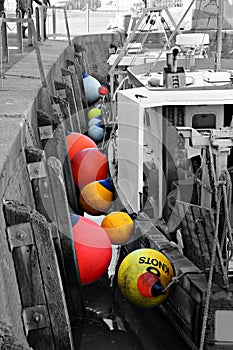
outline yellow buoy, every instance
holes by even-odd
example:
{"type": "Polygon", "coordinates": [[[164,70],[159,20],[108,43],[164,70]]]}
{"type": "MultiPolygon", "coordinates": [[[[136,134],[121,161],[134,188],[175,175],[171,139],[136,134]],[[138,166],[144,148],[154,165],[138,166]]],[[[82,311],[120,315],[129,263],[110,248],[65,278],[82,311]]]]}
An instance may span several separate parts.
{"type": "Polygon", "coordinates": [[[94,118],[100,118],[101,116],[101,109],[96,107],[92,108],[91,108],[88,113],[88,119],[90,120],[94,118]]]}
{"type": "Polygon", "coordinates": [[[111,205],[113,200],[113,188],[112,179],[108,178],[109,179],[92,182],[83,187],[80,193],[79,202],[81,206],[85,212],[91,215],[99,215],[107,212],[111,205]]]}
{"type": "Polygon", "coordinates": [[[130,238],[132,234],[134,226],[134,222],[128,214],[124,212],[113,212],[107,215],[106,215],[101,224],[102,227],[104,228],[108,235],[112,244],[116,245],[120,245],[126,243],[130,238]]]}
{"type": "Polygon", "coordinates": [[[127,300],[138,307],[145,308],[155,307],[164,301],[169,295],[171,288],[165,291],[163,290],[171,281],[174,275],[174,271],[170,262],[166,256],[160,252],[156,250],[148,248],[142,248],[134,251],[127,255],[121,263],[118,273],[118,284],[122,294],[127,300]]]}

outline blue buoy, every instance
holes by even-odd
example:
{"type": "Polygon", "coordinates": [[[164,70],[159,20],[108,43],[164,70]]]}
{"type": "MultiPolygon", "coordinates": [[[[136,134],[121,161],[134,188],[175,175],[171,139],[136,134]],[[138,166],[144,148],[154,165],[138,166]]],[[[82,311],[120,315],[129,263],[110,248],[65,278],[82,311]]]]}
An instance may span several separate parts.
{"type": "Polygon", "coordinates": [[[99,126],[102,125],[102,120],[99,118],[93,118],[88,122],[88,126],[89,128],[95,125],[95,126],[99,126]]]}
{"type": "Polygon", "coordinates": [[[89,106],[97,102],[100,98],[100,96],[98,90],[101,85],[99,81],[97,79],[86,73],[83,73],[83,78],[84,88],[87,100],[89,106]]]}
{"type": "Polygon", "coordinates": [[[103,141],[104,135],[104,128],[100,126],[94,125],[95,126],[91,126],[88,130],[88,135],[95,143],[99,143],[99,142],[103,141]]]}

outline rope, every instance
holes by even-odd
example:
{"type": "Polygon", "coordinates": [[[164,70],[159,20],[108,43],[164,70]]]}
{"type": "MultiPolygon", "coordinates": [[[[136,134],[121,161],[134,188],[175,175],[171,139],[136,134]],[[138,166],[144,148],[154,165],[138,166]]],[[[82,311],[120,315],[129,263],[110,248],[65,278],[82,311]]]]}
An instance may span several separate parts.
{"type": "Polygon", "coordinates": [[[222,173],[221,178],[222,182],[223,180],[222,189],[223,193],[224,209],[224,223],[223,234],[221,242],[221,249],[223,252],[223,247],[225,242],[227,244],[226,249],[227,247],[230,251],[230,255],[225,259],[228,263],[231,259],[233,255],[233,243],[231,231],[230,215],[229,215],[231,208],[231,199],[232,187],[230,175],[227,169],[222,173]],[[227,242],[227,237],[228,239],[228,245],[227,242]]]}
{"type": "Polygon", "coordinates": [[[214,239],[213,245],[212,252],[210,267],[208,284],[207,288],[206,301],[204,309],[202,328],[201,334],[200,345],[199,350],[203,350],[204,348],[204,344],[206,332],[208,316],[209,312],[209,307],[211,294],[212,284],[216,254],[218,239],[219,219],[220,214],[220,210],[221,194],[219,189],[217,185],[217,183],[215,183],[216,189],[216,197],[218,197],[217,203],[216,216],[216,225],[214,239]]]}

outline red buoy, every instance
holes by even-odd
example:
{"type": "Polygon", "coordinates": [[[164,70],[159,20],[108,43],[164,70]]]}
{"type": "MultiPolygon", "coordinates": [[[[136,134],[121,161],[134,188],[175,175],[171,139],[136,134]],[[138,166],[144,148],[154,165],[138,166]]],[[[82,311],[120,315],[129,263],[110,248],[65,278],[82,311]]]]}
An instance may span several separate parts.
{"type": "Polygon", "coordinates": [[[106,155],[102,151],[101,149],[93,148],[88,148],[79,152],[72,158],[71,163],[71,167],[74,181],[75,185],[81,188],[90,183],[95,181],[107,179],[108,175],[108,163],[106,155]]]}
{"type": "Polygon", "coordinates": [[[109,91],[108,92],[108,88],[104,85],[101,85],[98,90],[98,93],[102,96],[103,96],[107,95],[109,91]]]}
{"type": "Polygon", "coordinates": [[[81,284],[85,285],[93,282],[97,280],[106,272],[111,261],[112,255],[112,250],[111,243],[105,231],[98,224],[91,220],[87,218],[74,214],[70,214],[71,219],[73,236],[77,260],[80,274],[81,284]]]}
{"type": "Polygon", "coordinates": [[[72,160],[76,153],[84,149],[89,148],[97,148],[97,146],[95,142],[89,137],[85,135],[78,133],[74,132],[70,132],[66,137],[66,142],[68,151],[69,159],[72,160]]]}

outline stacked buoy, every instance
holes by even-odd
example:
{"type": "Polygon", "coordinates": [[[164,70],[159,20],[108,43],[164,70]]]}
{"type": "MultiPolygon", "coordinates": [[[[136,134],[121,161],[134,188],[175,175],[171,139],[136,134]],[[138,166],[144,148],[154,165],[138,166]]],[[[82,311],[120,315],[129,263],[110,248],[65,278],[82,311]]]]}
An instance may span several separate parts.
{"type": "Polygon", "coordinates": [[[110,241],[108,236],[104,230],[101,226],[89,219],[75,214],[70,214],[71,218],[73,236],[76,255],[79,269],[81,284],[83,285],[88,284],[94,282],[100,278],[106,272],[111,261],[112,255],[112,249],[110,241]]]}
{"type": "MultiPolygon", "coordinates": [[[[100,105],[90,109],[88,113],[88,136],[78,133],[71,132],[67,134],[66,139],[67,146],[74,183],[76,186],[79,203],[84,212],[84,216],[71,214],[71,220],[75,246],[76,255],[80,273],[81,283],[86,284],[94,282],[106,272],[111,261],[112,251],[112,245],[117,245],[124,244],[131,239],[134,228],[134,224],[132,219],[127,213],[119,212],[110,212],[114,197],[113,180],[109,178],[108,161],[105,150],[97,147],[96,143],[102,140],[103,135],[98,134],[95,130],[104,130],[102,126],[103,125],[100,105]],[[100,225],[85,216],[85,213],[94,216],[105,215],[104,219],[100,225]],[[93,135],[91,131],[95,131],[93,135]]],[[[101,85],[97,93],[103,97],[108,93],[108,89],[101,85]]]]}
{"type": "Polygon", "coordinates": [[[97,146],[95,142],[93,140],[86,136],[80,133],[74,132],[68,132],[66,138],[66,142],[68,153],[68,155],[71,162],[73,158],[79,151],[80,151],[87,148],[97,148],[97,146]]]}
{"type": "Polygon", "coordinates": [[[73,157],[71,161],[71,167],[74,181],[75,185],[81,189],[86,185],[92,182],[106,179],[108,176],[108,164],[107,157],[103,149],[95,148],[86,148],[76,153],[73,157]]]}
{"type": "Polygon", "coordinates": [[[157,306],[167,299],[172,287],[166,288],[172,280],[174,274],[174,270],[168,258],[160,252],[156,250],[148,248],[142,248],[134,251],[127,255],[122,261],[118,271],[118,284],[121,292],[128,301],[137,306],[143,308],[148,308],[157,306]]]}
{"type": "Polygon", "coordinates": [[[124,212],[112,212],[105,216],[105,217],[102,221],[101,226],[104,228],[108,235],[112,244],[116,245],[120,245],[124,244],[128,242],[132,235],[134,227],[134,223],[130,215],[124,212]]]}
{"type": "Polygon", "coordinates": [[[84,73],[82,74],[85,93],[87,100],[88,105],[90,106],[97,102],[100,98],[100,96],[98,90],[101,85],[99,81],[97,79],[86,73],[84,73]]]}
{"type": "Polygon", "coordinates": [[[111,206],[113,199],[113,185],[112,181],[109,177],[108,179],[104,180],[95,181],[88,184],[81,189],[79,198],[79,202],[83,210],[87,213],[95,216],[104,214],[108,211],[111,206]]]}

